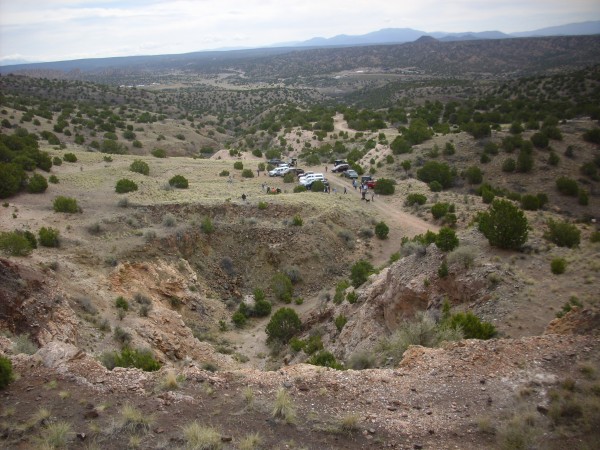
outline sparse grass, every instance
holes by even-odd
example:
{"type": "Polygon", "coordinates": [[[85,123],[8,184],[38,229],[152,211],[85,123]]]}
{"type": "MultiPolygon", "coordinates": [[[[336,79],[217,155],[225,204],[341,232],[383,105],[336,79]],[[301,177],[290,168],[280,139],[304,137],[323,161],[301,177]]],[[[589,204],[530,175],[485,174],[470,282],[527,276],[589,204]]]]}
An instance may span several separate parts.
{"type": "Polygon", "coordinates": [[[287,423],[294,423],[296,420],[296,414],[292,399],[288,392],[284,388],[280,388],[277,392],[272,414],[273,418],[283,419],[287,423]]]}
{"type": "Polygon", "coordinates": [[[498,431],[497,436],[499,448],[503,450],[526,450],[530,448],[534,441],[534,430],[530,421],[523,417],[517,415],[509,421],[498,431]]]}
{"type": "Polygon", "coordinates": [[[46,421],[51,417],[51,413],[49,409],[42,407],[36,411],[36,412],[31,419],[31,425],[34,426],[40,424],[42,424],[46,421]]]}
{"type": "Polygon", "coordinates": [[[477,421],[477,423],[478,431],[483,434],[490,435],[495,435],[497,431],[495,426],[492,420],[488,417],[480,417],[477,421]]]}
{"type": "Polygon", "coordinates": [[[253,389],[252,388],[248,386],[243,389],[243,395],[244,401],[248,407],[251,407],[253,403],[255,398],[255,394],[253,389]]]}
{"type": "Polygon", "coordinates": [[[59,399],[60,398],[63,400],[67,399],[71,397],[71,393],[68,391],[60,391],[58,395],[59,395],[59,399]]]}
{"type": "Polygon", "coordinates": [[[48,390],[52,389],[56,389],[58,386],[58,382],[55,380],[51,380],[45,384],[44,387],[44,388],[48,390]]]}
{"type": "Polygon", "coordinates": [[[154,422],[154,417],[151,415],[146,415],[140,410],[130,404],[125,404],[120,411],[121,417],[121,424],[122,428],[128,431],[137,433],[149,431],[151,426],[154,422]]]}
{"type": "Polygon", "coordinates": [[[58,421],[47,426],[42,433],[42,445],[47,446],[45,448],[58,449],[67,447],[69,441],[73,433],[71,424],[64,421],[58,421]]]}
{"type": "Polygon", "coordinates": [[[179,378],[174,371],[168,370],[165,374],[162,380],[161,385],[161,389],[167,391],[176,390],[180,388],[179,382],[179,378]]]}
{"type": "Polygon", "coordinates": [[[192,450],[218,450],[222,448],[221,436],[219,432],[213,428],[201,425],[196,421],[195,421],[183,427],[183,431],[186,443],[186,448],[192,450]]]}
{"type": "Polygon", "coordinates": [[[342,417],[339,421],[339,428],[342,433],[349,434],[355,433],[360,429],[358,424],[359,418],[358,414],[349,414],[342,417]]]}
{"type": "Polygon", "coordinates": [[[258,432],[249,434],[241,439],[237,446],[239,450],[254,450],[260,448],[261,444],[262,444],[263,440],[259,433],[258,432]]]}
{"type": "Polygon", "coordinates": [[[135,435],[130,436],[128,442],[128,448],[135,449],[140,448],[142,444],[142,441],[143,437],[139,435],[133,434],[135,435]]]}
{"type": "Polygon", "coordinates": [[[13,347],[13,351],[17,354],[26,354],[31,355],[35,353],[38,349],[37,345],[33,342],[28,334],[21,334],[14,337],[13,347]]]}

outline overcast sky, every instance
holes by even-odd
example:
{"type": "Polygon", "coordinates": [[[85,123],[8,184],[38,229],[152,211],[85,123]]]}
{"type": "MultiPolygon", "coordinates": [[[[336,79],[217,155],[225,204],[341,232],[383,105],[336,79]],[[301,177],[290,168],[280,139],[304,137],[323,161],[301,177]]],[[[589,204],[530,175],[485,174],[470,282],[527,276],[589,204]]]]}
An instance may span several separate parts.
{"type": "Polygon", "coordinates": [[[508,33],[533,30],[545,27],[600,19],[600,0],[304,0],[100,0],[94,1],[72,0],[0,0],[0,60],[23,59],[30,61],[51,61],[95,57],[180,53],[210,49],[265,46],[275,43],[306,40],[315,37],[330,37],[340,34],[363,34],[383,28],[412,28],[429,32],[440,31],[456,32],[496,30],[508,33]]]}

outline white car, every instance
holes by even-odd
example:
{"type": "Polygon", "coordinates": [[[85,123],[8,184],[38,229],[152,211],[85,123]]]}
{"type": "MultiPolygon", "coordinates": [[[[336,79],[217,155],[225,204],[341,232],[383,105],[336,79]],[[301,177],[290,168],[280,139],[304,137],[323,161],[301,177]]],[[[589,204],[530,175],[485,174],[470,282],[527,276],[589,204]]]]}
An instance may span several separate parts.
{"type": "Polygon", "coordinates": [[[269,176],[273,177],[274,176],[282,176],[289,172],[289,167],[285,166],[287,167],[278,167],[270,171],[269,172],[269,176]]]}
{"type": "Polygon", "coordinates": [[[301,185],[305,186],[309,184],[312,184],[314,181],[319,180],[323,181],[325,179],[323,174],[321,173],[317,173],[310,175],[301,178],[300,183],[301,185]]]}

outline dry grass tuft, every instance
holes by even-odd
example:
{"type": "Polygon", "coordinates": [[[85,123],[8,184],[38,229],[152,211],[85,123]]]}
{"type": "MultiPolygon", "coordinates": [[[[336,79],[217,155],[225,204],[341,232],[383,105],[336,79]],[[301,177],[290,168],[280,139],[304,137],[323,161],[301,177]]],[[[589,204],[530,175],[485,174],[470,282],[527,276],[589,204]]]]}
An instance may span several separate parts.
{"type": "Polygon", "coordinates": [[[194,421],[183,428],[183,431],[186,442],[186,448],[192,450],[218,450],[222,448],[221,436],[219,432],[213,428],[200,425],[198,422],[194,421]]]}
{"type": "Polygon", "coordinates": [[[276,398],[272,414],[273,417],[285,420],[288,423],[294,423],[296,419],[296,414],[292,399],[288,392],[284,388],[280,388],[277,392],[276,398]]]}
{"type": "Polygon", "coordinates": [[[154,422],[154,419],[152,415],[146,416],[142,411],[129,404],[125,404],[121,410],[121,422],[122,428],[132,432],[145,432],[149,431],[151,426],[154,422]]]}
{"type": "Polygon", "coordinates": [[[241,439],[237,447],[240,450],[252,450],[256,449],[260,447],[262,443],[262,439],[259,433],[257,432],[248,435],[241,439]]]}

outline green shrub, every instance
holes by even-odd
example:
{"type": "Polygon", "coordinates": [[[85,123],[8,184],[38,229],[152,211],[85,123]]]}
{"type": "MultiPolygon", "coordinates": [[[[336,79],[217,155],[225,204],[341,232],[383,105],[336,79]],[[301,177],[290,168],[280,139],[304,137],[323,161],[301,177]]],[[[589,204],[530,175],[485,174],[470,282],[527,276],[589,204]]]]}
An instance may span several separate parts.
{"type": "Polygon", "coordinates": [[[320,180],[315,180],[312,184],[310,188],[311,192],[323,192],[325,188],[325,187],[324,183],[320,180]]]}
{"type": "Polygon", "coordinates": [[[595,243],[596,243],[600,242],[600,231],[595,231],[590,234],[590,242],[595,243]]]}
{"type": "Polygon", "coordinates": [[[63,156],[63,160],[67,162],[71,162],[72,163],[77,162],[77,158],[75,154],[71,153],[65,153],[63,156]]]}
{"type": "Polygon", "coordinates": [[[169,185],[175,187],[175,188],[184,189],[188,188],[189,184],[187,179],[181,175],[174,175],[169,181],[169,185]]]}
{"type": "Polygon", "coordinates": [[[589,203],[589,195],[587,191],[583,189],[580,189],[578,197],[578,203],[583,206],[587,206],[589,203]]]}
{"type": "Polygon", "coordinates": [[[257,317],[265,317],[271,314],[272,309],[272,305],[269,301],[262,299],[264,300],[256,300],[255,303],[253,311],[253,315],[257,317]]]}
{"type": "Polygon", "coordinates": [[[347,322],[348,321],[347,317],[342,314],[340,314],[335,318],[334,323],[339,333],[341,331],[347,322]]]}
{"type": "Polygon", "coordinates": [[[435,219],[439,219],[443,217],[448,213],[450,208],[450,204],[446,203],[444,203],[438,202],[440,203],[435,203],[431,208],[431,212],[434,218],[435,219]]]}
{"type": "Polygon", "coordinates": [[[243,169],[242,174],[241,174],[243,178],[254,178],[254,171],[251,169],[243,169]]]}
{"type": "Polygon", "coordinates": [[[292,225],[295,226],[302,226],[303,224],[303,219],[297,214],[293,217],[292,221],[292,225]]]}
{"type": "Polygon", "coordinates": [[[442,184],[437,181],[434,180],[428,184],[429,187],[432,192],[440,192],[444,189],[443,188],[442,184]]]}
{"type": "Polygon", "coordinates": [[[273,275],[271,282],[271,287],[274,295],[276,299],[285,303],[290,303],[292,299],[293,293],[293,287],[292,283],[290,279],[285,273],[280,272],[273,275]]]}
{"type": "Polygon", "coordinates": [[[516,161],[512,158],[508,158],[503,162],[502,167],[502,171],[505,172],[510,173],[515,171],[516,169],[516,161]]]}
{"type": "Polygon", "coordinates": [[[414,320],[402,322],[390,337],[385,338],[380,341],[377,347],[378,351],[384,359],[394,366],[401,360],[404,353],[410,345],[419,345],[427,347],[436,347],[445,341],[454,341],[462,339],[462,331],[438,324],[425,312],[418,312],[415,316],[414,320]]]}
{"type": "Polygon", "coordinates": [[[555,221],[551,219],[547,222],[548,230],[543,236],[558,246],[572,248],[578,246],[580,242],[580,237],[581,233],[577,226],[564,221],[555,221]]]}
{"type": "Polygon", "coordinates": [[[14,231],[16,232],[0,232],[0,250],[1,250],[8,255],[13,256],[25,256],[32,252],[32,246],[30,242],[24,234],[14,231]]]}
{"type": "Polygon", "coordinates": [[[584,140],[591,143],[600,144],[600,128],[596,127],[586,131],[583,135],[584,140]]]}
{"type": "Polygon", "coordinates": [[[283,182],[286,183],[292,183],[296,181],[296,178],[292,172],[285,174],[283,177],[283,182]]]}
{"type": "Polygon", "coordinates": [[[480,184],[483,180],[483,174],[480,168],[476,166],[472,166],[465,170],[465,176],[469,184],[480,184]]]}
{"type": "Polygon", "coordinates": [[[8,385],[14,378],[11,361],[7,358],[3,356],[0,356],[0,389],[5,389],[8,385]]]}
{"type": "Polygon", "coordinates": [[[242,162],[240,161],[235,161],[233,167],[237,170],[243,170],[244,167],[242,162]]]}
{"type": "Polygon", "coordinates": [[[126,193],[136,191],[138,190],[138,185],[133,181],[129,179],[121,179],[119,180],[118,180],[115,187],[115,191],[118,193],[126,193]]]}
{"type": "Polygon", "coordinates": [[[374,268],[370,262],[364,260],[360,260],[354,264],[351,269],[351,273],[350,278],[354,287],[358,287],[364,283],[373,272],[374,274],[374,268]]]}
{"type": "Polygon", "coordinates": [[[46,228],[47,227],[43,227],[38,231],[40,245],[47,247],[59,247],[59,230],[50,227],[46,228]]]}
{"type": "Polygon", "coordinates": [[[294,187],[293,192],[296,193],[306,192],[307,190],[305,186],[301,185],[298,185],[294,187]]]}
{"type": "Polygon", "coordinates": [[[261,210],[266,210],[268,206],[267,202],[261,201],[259,201],[258,205],[258,209],[261,210]]]}
{"type": "Polygon", "coordinates": [[[454,176],[448,164],[435,161],[427,161],[417,172],[417,178],[422,181],[429,184],[435,181],[443,188],[449,188],[453,182],[454,176]]]}
{"type": "Polygon", "coordinates": [[[479,229],[489,241],[490,245],[501,248],[508,249],[518,249],[526,242],[528,233],[528,223],[523,211],[516,207],[509,200],[494,200],[488,211],[480,214],[478,218],[479,224],[479,229]]]}
{"type": "Polygon", "coordinates": [[[71,213],[75,213],[80,212],[76,199],[68,197],[63,196],[59,196],[54,199],[53,206],[54,211],[59,212],[71,213]]]}
{"type": "Polygon", "coordinates": [[[389,233],[389,227],[385,224],[386,223],[382,221],[378,223],[377,223],[375,227],[375,233],[378,238],[383,240],[387,238],[389,233]]]}
{"type": "Polygon", "coordinates": [[[312,356],[307,361],[308,364],[332,368],[338,370],[343,370],[344,368],[342,364],[337,361],[334,355],[330,352],[325,350],[321,350],[321,351],[317,353],[312,356]]]}
{"type": "Polygon", "coordinates": [[[49,182],[54,184],[58,184],[59,182],[59,180],[56,175],[50,175],[48,179],[49,182]]]}
{"type": "Polygon", "coordinates": [[[437,247],[444,252],[449,252],[456,248],[459,244],[459,240],[456,235],[455,231],[448,227],[442,227],[436,237],[435,242],[437,247]]]}
{"type": "Polygon", "coordinates": [[[211,234],[213,233],[215,229],[212,221],[209,216],[205,217],[201,223],[200,227],[202,231],[206,234],[211,234]]]}
{"type": "Polygon", "coordinates": [[[129,307],[129,303],[128,302],[124,297],[120,296],[116,298],[115,302],[115,306],[117,309],[121,309],[125,311],[128,311],[129,307]]]}
{"type": "Polygon", "coordinates": [[[48,186],[48,183],[45,177],[39,174],[35,174],[28,180],[27,189],[28,193],[41,193],[45,192],[48,186]]]}
{"type": "Polygon", "coordinates": [[[411,206],[415,204],[422,205],[426,203],[427,202],[427,198],[424,194],[413,193],[408,195],[405,202],[406,206],[411,206]]]}
{"type": "Polygon", "coordinates": [[[167,156],[166,152],[164,149],[160,148],[156,148],[151,151],[151,153],[152,155],[157,158],[166,158],[167,156]]]}
{"type": "Polygon", "coordinates": [[[471,312],[467,312],[465,313],[460,313],[452,314],[450,317],[443,321],[443,324],[448,326],[451,328],[461,330],[465,339],[480,339],[485,340],[493,338],[497,333],[495,327],[491,324],[487,322],[483,322],[471,312]]]}
{"type": "Polygon", "coordinates": [[[564,176],[556,179],[556,186],[559,192],[564,195],[576,197],[579,192],[579,188],[577,182],[574,180],[564,176]]]}
{"type": "Polygon", "coordinates": [[[444,259],[441,264],[438,270],[438,275],[440,278],[444,278],[448,276],[449,272],[448,265],[446,259],[444,259]]]}
{"type": "Polygon", "coordinates": [[[355,304],[357,302],[358,298],[358,294],[354,291],[349,291],[346,296],[346,300],[351,304],[355,304]]]}
{"type": "Polygon", "coordinates": [[[522,209],[532,211],[538,210],[540,207],[540,199],[537,195],[526,194],[521,197],[521,205],[522,209]]]}
{"type": "Polygon", "coordinates": [[[129,168],[130,171],[138,173],[145,175],[149,175],[149,167],[147,163],[141,160],[134,160],[131,164],[129,168]]]}
{"type": "Polygon", "coordinates": [[[377,180],[374,189],[374,193],[381,195],[390,195],[394,194],[395,190],[395,181],[390,179],[381,178],[377,180]]]}
{"type": "Polygon", "coordinates": [[[567,264],[566,260],[563,258],[553,258],[551,262],[551,270],[553,274],[561,274],[565,272],[567,264]]]}
{"type": "Polygon", "coordinates": [[[115,367],[136,368],[146,371],[156,371],[160,369],[161,365],[154,357],[151,350],[147,349],[133,349],[125,346],[120,352],[110,352],[102,356],[102,362],[107,368],[111,370],[115,367]]]}
{"type": "Polygon", "coordinates": [[[300,319],[295,311],[290,308],[280,308],[274,313],[266,327],[266,333],[268,337],[268,341],[272,341],[276,340],[285,344],[296,334],[301,330],[302,324],[300,319]]]}
{"type": "Polygon", "coordinates": [[[17,164],[0,162],[0,198],[7,198],[19,192],[25,184],[26,176],[25,172],[21,166],[17,164]]]}
{"type": "Polygon", "coordinates": [[[245,325],[247,321],[247,317],[242,311],[238,310],[232,316],[232,321],[237,328],[241,328],[245,325]]]}
{"type": "Polygon", "coordinates": [[[225,176],[229,176],[230,174],[230,172],[226,170],[222,170],[219,174],[219,176],[223,177],[225,176]]]}

